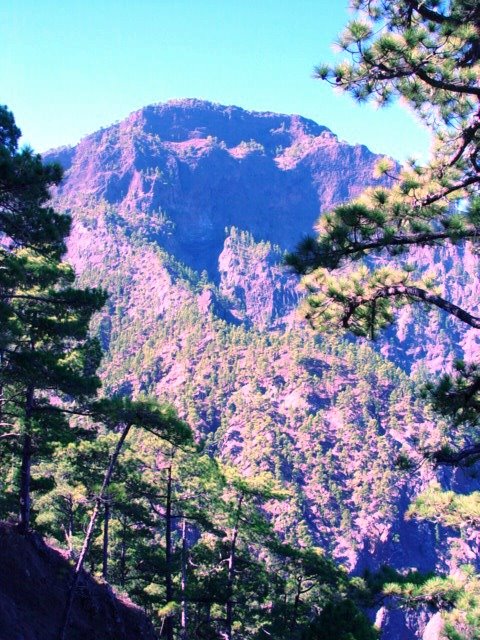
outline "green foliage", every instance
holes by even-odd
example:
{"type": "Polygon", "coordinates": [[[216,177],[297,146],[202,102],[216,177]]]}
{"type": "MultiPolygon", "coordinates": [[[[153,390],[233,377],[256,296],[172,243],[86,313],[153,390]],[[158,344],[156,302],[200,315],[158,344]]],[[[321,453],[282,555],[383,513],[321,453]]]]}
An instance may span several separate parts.
{"type": "Polygon", "coordinates": [[[449,417],[452,422],[456,425],[457,429],[463,425],[468,425],[468,429],[472,437],[472,428],[479,425],[479,412],[480,366],[476,363],[466,363],[458,360],[454,365],[454,374],[444,374],[437,383],[428,380],[424,390],[424,395],[430,399],[437,411],[449,417]]]}
{"type": "Polygon", "coordinates": [[[393,596],[402,607],[418,608],[427,606],[442,611],[443,635],[450,640],[477,640],[480,620],[480,580],[473,566],[465,565],[450,576],[437,576],[430,574],[423,575],[417,572],[411,572],[405,575],[399,574],[385,567],[377,574],[368,576],[367,581],[372,594],[381,594],[385,596],[393,596]]]}
{"type": "MultiPolygon", "coordinates": [[[[321,329],[328,324],[372,336],[394,320],[397,305],[420,301],[427,302],[460,317],[439,295],[429,295],[433,282],[414,283],[405,264],[376,270],[373,262],[346,276],[338,269],[369,256],[397,256],[413,246],[431,246],[439,242],[458,242],[467,239],[477,240],[479,230],[477,223],[480,139],[478,113],[478,78],[480,71],[478,36],[478,8],[468,0],[441,3],[382,2],[358,0],[352,4],[360,16],[348,25],[339,40],[339,47],[352,59],[332,68],[322,65],[318,70],[318,77],[344,89],[360,100],[375,99],[381,106],[396,96],[406,101],[432,129],[436,139],[435,153],[428,166],[422,167],[413,162],[401,171],[387,159],[378,164],[378,174],[387,177],[392,187],[368,190],[356,201],[338,206],[332,211],[324,213],[318,224],[319,239],[306,239],[286,261],[301,273],[308,273],[307,286],[312,293],[309,300],[311,322],[321,329]],[[344,286],[349,279],[356,281],[356,286],[344,286]],[[330,311],[329,300],[337,307],[337,312],[330,311]]],[[[467,314],[460,319],[477,327],[478,321],[467,314]]]]}
{"type": "MultiPolygon", "coordinates": [[[[477,242],[479,237],[480,123],[478,107],[480,67],[479,4],[470,0],[425,1],[355,0],[351,3],[356,13],[337,42],[343,55],[337,66],[319,65],[316,76],[347,92],[360,102],[373,100],[381,107],[400,97],[432,131],[435,149],[426,167],[412,161],[401,169],[387,158],[379,163],[376,174],[385,180],[385,188],[368,190],[357,199],[323,214],[317,226],[320,236],[306,239],[286,261],[304,276],[307,293],[305,315],[317,330],[347,331],[372,338],[395,321],[397,308],[418,302],[437,307],[473,328],[480,329],[480,318],[443,298],[429,274],[420,278],[407,260],[410,247],[430,247],[440,243],[477,242]]],[[[450,421],[450,434],[445,434],[441,448],[427,455],[438,464],[472,464],[480,458],[479,421],[480,386],[477,363],[457,363],[456,374],[443,376],[437,385],[431,381],[424,392],[450,421]]],[[[446,627],[448,638],[476,637],[477,606],[475,598],[456,609],[467,587],[454,577],[432,577],[422,582],[407,582],[399,578],[385,590],[410,605],[425,602],[443,610],[455,607],[446,627]]],[[[410,516],[462,528],[478,525],[478,493],[462,496],[433,487],[410,508],[410,516]]]]}
{"type": "Polygon", "coordinates": [[[323,611],[302,636],[302,640],[331,640],[333,637],[336,640],[375,640],[379,638],[379,633],[371,625],[365,616],[351,600],[345,600],[327,605],[323,611]]]}
{"type": "MultiPolygon", "coordinates": [[[[138,430],[124,445],[108,494],[109,514],[108,575],[110,582],[126,592],[148,612],[160,628],[169,615],[177,630],[183,601],[188,603],[188,630],[193,634],[198,627],[213,635],[222,633],[225,627],[224,617],[230,588],[235,602],[233,623],[234,637],[257,639],[266,632],[280,639],[300,638],[313,616],[334,598],[346,603],[353,592],[346,573],[340,569],[319,549],[304,549],[282,543],[265,516],[264,504],[282,504],[287,496],[268,473],[246,479],[230,468],[222,468],[213,460],[191,447],[177,448],[160,440],[151,433],[138,430]],[[173,573],[174,600],[166,602],[165,500],[169,468],[173,482],[173,533],[170,569],[173,573]],[[235,539],[235,581],[229,584],[228,563],[235,539]],[[182,580],[181,566],[187,567],[182,580]]],[[[108,428],[93,439],[59,447],[51,463],[43,462],[35,468],[34,477],[49,479],[36,487],[36,526],[69,548],[71,556],[76,556],[82,543],[82,534],[93,505],[92,499],[99,490],[105,467],[118,436],[108,428]]],[[[93,571],[99,572],[102,564],[102,527],[98,527],[87,563],[93,571]]]]}
{"type": "Polygon", "coordinates": [[[192,433],[190,427],[183,421],[179,419],[176,412],[172,406],[159,404],[156,399],[145,397],[141,397],[133,401],[127,397],[115,396],[96,401],[90,405],[90,414],[95,421],[101,422],[108,427],[118,429],[118,425],[132,425],[140,428],[175,445],[186,445],[192,441],[192,433]]]}
{"type": "Polygon", "coordinates": [[[478,96],[478,32],[475,27],[478,20],[478,6],[469,0],[450,1],[441,4],[434,1],[417,4],[406,0],[400,3],[355,0],[352,4],[359,17],[350,22],[339,39],[339,47],[352,58],[353,62],[344,61],[332,69],[323,65],[317,69],[318,76],[350,92],[359,100],[373,99],[380,105],[386,104],[393,96],[405,99],[430,126],[437,128],[457,122],[464,122],[475,109],[475,96],[478,96]]]}
{"type": "Polygon", "coordinates": [[[50,187],[58,184],[62,176],[61,166],[54,164],[44,165],[40,156],[27,147],[19,151],[18,145],[21,134],[12,114],[6,107],[0,105],[0,229],[7,242],[2,245],[1,260],[12,258],[7,247],[27,247],[53,259],[59,259],[65,249],[64,240],[70,229],[70,218],[62,214],[55,213],[48,205],[50,187]]]}
{"type": "Polygon", "coordinates": [[[67,442],[74,437],[63,411],[68,405],[71,411],[72,402],[80,403],[95,395],[101,384],[96,372],[100,362],[100,349],[97,341],[89,336],[89,322],[93,313],[101,308],[107,297],[98,289],[77,289],[73,287],[75,275],[71,267],[60,260],[65,250],[65,237],[70,227],[70,217],[57,213],[48,206],[49,188],[60,181],[62,173],[58,165],[43,165],[41,158],[28,149],[18,150],[19,131],[15,126],[13,116],[4,108],[0,108],[1,132],[0,141],[0,232],[2,236],[0,280],[0,380],[1,394],[0,409],[3,419],[0,435],[6,438],[5,445],[12,457],[20,453],[22,459],[19,481],[21,528],[28,531],[30,507],[30,468],[32,456],[43,456],[49,453],[57,442],[67,442]]]}
{"type": "Polygon", "coordinates": [[[427,520],[462,529],[467,528],[478,528],[480,521],[480,492],[476,491],[466,495],[454,493],[453,491],[442,491],[438,484],[434,484],[429,487],[429,489],[418,496],[407,512],[408,517],[423,520],[427,520]]]}

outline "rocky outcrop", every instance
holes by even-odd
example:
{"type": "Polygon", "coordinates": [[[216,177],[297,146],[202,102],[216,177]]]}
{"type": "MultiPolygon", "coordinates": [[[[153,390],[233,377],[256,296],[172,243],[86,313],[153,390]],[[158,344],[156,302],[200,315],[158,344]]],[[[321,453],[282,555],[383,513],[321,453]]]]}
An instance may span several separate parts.
{"type": "Polygon", "coordinates": [[[225,241],[223,250],[219,256],[218,267],[220,278],[219,290],[236,307],[237,315],[245,321],[262,328],[277,326],[279,321],[285,324],[289,316],[296,308],[300,299],[299,283],[297,278],[282,266],[283,253],[279,247],[272,246],[270,242],[255,242],[251,234],[232,228],[225,241]]]}

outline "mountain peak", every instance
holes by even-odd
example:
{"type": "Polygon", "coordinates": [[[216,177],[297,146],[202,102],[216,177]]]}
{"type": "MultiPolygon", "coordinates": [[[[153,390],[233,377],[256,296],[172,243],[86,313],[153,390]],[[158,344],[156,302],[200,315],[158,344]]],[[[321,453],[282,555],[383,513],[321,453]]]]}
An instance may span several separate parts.
{"type": "Polygon", "coordinates": [[[288,145],[301,136],[319,136],[325,132],[329,132],[328,128],[301,116],[276,113],[268,111],[250,111],[234,105],[226,105],[193,98],[173,99],[166,102],[147,106],[130,115],[129,121],[137,123],[142,122],[145,132],[158,134],[162,139],[177,142],[200,138],[215,137],[222,141],[229,147],[234,147],[244,141],[264,139],[272,135],[278,145],[288,145]]]}
{"type": "MultiPolygon", "coordinates": [[[[158,240],[179,259],[195,269],[216,273],[218,256],[223,248],[224,228],[232,226],[248,230],[256,237],[291,250],[304,234],[310,232],[320,212],[359,194],[366,186],[380,184],[373,176],[374,166],[378,158],[365,147],[349,145],[340,141],[329,129],[301,116],[249,110],[196,99],[181,99],[143,107],[124,120],[85,138],[76,147],[49,154],[46,159],[60,161],[66,170],[66,178],[57,193],[64,208],[92,207],[94,202],[105,202],[136,227],[134,211],[151,218],[161,211],[175,233],[158,240]]],[[[150,236],[154,225],[152,220],[144,223],[150,236]]]]}

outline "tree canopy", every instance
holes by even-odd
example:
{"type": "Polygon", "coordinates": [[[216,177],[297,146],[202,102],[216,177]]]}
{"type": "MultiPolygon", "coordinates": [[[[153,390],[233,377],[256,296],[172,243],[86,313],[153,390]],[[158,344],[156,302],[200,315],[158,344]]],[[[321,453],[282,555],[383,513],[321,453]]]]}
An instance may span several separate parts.
{"type": "MultiPolygon", "coordinates": [[[[355,201],[342,204],[323,214],[318,223],[318,238],[307,237],[287,260],[304,278],[307,291],[306,315],[313,326],[321,330],[346,330],[358,335],[373,338],[395,320],[396,312],[403,305],[417,303],[433,306],[457,318],[467,326],[480,328],[480,317],[443,296],[434,280],[417,272],[408,252],[415,247],[433,247],[446,243],[477,242],[480,231],[480,7],[475,0],[426,1],[404,0],[400,2],[357,0],[352,3],[358,15],[347,26],[337,43],[344,56],[337,66],[318,65],[316,76],[351,94],[359,101],[374,101],[382,107],[399,98],[430,128],[433,136],[433,148],[430,161],[424,167],[412,158],[402,169],[392,159],[384,158],[376,169],[385,178],[385,187],[368,189],[355,201]]],[[[457,377],[445,377],[434,395],[437,406],[465,415],[466,408],[474,406],[476,415],[479,400],[480,378],[476,365],[462,368],[457,377]]]]}

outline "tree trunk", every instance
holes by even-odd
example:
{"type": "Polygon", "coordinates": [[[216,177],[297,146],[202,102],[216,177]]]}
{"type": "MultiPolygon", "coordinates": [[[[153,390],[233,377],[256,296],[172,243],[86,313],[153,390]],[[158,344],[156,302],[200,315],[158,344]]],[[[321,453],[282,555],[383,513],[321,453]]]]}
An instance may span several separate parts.
{"type": "Polygon", "coordinates": [[[227,640],[232,640],[233,612],[233,594],[236,563],[236,547],[239,530],[239,526],[244,496],[241,494],[238,501],[234,526],[232,533],[228,563],[227,590],[226,617],[226,634],[227,640]]]}
{"type": "Polygon", "coordinates": [[[300,603],[302,583],[302,579],[297,577],[297,589],[294,601],[293,611],[291,620],[290,629],[293,633],[296,627],[298,615],[298,611],[300,603]]]}
{"type": "Polygon", "coordinates": [[[92,541],[96,522],[100,508],[105,499],[105,495],[109,486],[116,464],[119,455],[123,445],[132,425],[130,424],[124,426],[114,451],[112,455],[99,493],[96,499],[94,508],[89,523],[80,554],[75,568],[74,575],[68,594],[59,636],[60,640],[66,640],[66,634],[70,617],[75,592],[84,563],[92,541]]]}
{"type": "Polygon", "coordinates": [[[120,569],[120,583],[123,588],[125,586],[126,576],[126,543],[127,521],[125,515],[122,520],[122,537],[121,546],[120,569]]]}
{"type": "Polygon", "coordinates": [[[103,538],[102,561],[102,576],[105,581],[109,580],[108,579],[108,557],[109,535],[110,506],[108,499],[105,501],[104,510],[104,519],[103,538]]]}
{"type": "MultiPolygon", "coordinates": [[[[4,388],[3,384],[0,384],[0,421],[2,421],[2,419],[4,411],[4,388]]],[[[4,352],[0,350],[0,376],[3,380],[3,373],[2,373],[4,365],[4,352]]]]}
{"type": "MultiPolygon", "coordinates": [[[[166,599],[167,603],[173,602],[172,558],[172,464],[167,469],[167,487],[166,500],[165,523],[165,548],[166,570],[165,580],[166,594],[166,599]]],[[[165,621],[165,625],[164,629],[167,640],[173,640],[173,619],[171,615],[168,615],[165,621]]]]}
{"type": "Polygon", "coordinates": [[[32,386],[29,386],[26,391],[25,404],[25,430],[23,438],[21,467],[20,478],[20,521],[19,528],[20,532],[25,534],[29,531],[30,525],[31,497],[30,487],[31,483],[32,442],[32,437],[31,433],[32,423],[34,390],[32,386]]]}
{"type": "MultiPolygon", "coordinates": [[[[211,616],[212,618],[211,611],[212,604],[210,602],[206,604],[206,606],[205,625],[207,629],[207,634],[212,632],[211,631],[211,616]]],[[[209,636],[204,636],[207,637],[209,636]]]]}
{"type": "Polygon", "coordinates": [[[187,537],[187,522],[184,517],[182,525],[182,544],[181,567],[181,590],[182,594],[181,611],[181,640],[188,640],[187,635],[188,613],[188,605],[186,592],[187,584],[187,556],[188,552],[187,537]]]}
{"type": "Polygon", "coordinates": [[[71,496],[68,496],[66,500],[67,504],[67,518],[68,522],[66,528],[64,529],[66,541],[68,549],[68,557],[71,558],[73,557],[73,541],[74,523],[73,500],[71,496]]]}

